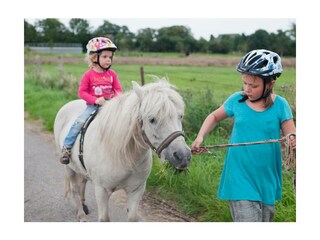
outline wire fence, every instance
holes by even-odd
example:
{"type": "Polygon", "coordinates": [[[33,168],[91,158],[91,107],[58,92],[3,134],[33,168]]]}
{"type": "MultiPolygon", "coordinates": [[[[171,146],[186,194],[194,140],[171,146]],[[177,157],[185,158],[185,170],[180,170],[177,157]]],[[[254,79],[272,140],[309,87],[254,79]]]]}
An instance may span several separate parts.
{"type": "Polygon", "coordinates": [[[82,44],[78,43],[26,43],[25,46],[25,48],[27,48],[33,51],[40,53],[60,54],[81,54],[83,50],[82,48],[82,44]]]}

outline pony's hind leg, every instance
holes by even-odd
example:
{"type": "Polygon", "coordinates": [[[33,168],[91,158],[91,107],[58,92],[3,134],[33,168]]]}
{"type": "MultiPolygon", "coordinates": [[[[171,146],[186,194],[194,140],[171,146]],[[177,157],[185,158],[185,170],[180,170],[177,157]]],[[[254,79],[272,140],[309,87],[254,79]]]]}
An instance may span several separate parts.
{"type": "Polygon", "coordinates": [[[109,200],[111,193],[110,193],[105,189],[103,187],[95,185],[95,192],[98,209],[98,220],[101,222],[109,222],[110,220],[108,210],[109,200]]]}
{"type": "Polygon", "coordinates": [[[68,167],[66,167],[66,175],[67,181],[69,181],[71,185],[71,189],[72,195],[74,199],[76,205],[77,211],[77,216],[79,221],[82,222],[87,221],[86,218],[86,214],[83,209],[80,193],[81,193],[79,183],[79,177],[77,173],[70,168],[68,167]]]}
{"type": "Polygon", "coordinates": [[[89,212],[89,210],[86,204],[85,203],[85,195],[86,185],[88,180],[84,177],[83,176],[79,176],[79,180],[80,192],[80,196],[83,209],[86,214],[90,213],[89,212]]]}

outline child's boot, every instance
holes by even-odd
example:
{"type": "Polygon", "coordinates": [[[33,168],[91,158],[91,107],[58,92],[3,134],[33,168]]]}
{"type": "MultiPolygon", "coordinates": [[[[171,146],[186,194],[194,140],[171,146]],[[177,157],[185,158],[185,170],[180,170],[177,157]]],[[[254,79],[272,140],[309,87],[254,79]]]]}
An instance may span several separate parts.
{"type": "Polygon", "coordinates": [[[65,164],[69,164],[70,160],[71,152],[71,148],[66,148],[68,147],[63,146],[62,151],[62,155],[60,159],[60,163],[65,164]]]}

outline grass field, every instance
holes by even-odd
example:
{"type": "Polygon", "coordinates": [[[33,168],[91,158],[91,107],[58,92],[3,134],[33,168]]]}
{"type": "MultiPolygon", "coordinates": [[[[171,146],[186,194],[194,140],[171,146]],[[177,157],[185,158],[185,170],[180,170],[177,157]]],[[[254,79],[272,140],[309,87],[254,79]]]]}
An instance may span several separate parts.
{"type": "MultiPolygon", "coordinates": [[[[214,150],[213,155],[201,155],[193,156],[192,163],[188,172],[178,175],[165,164],[160,164],[155,156],[151,175],[148,180],[148,189],[156,192],[166,199],[174,200],[179,208],[186,213],[197,217],[198,221],[207,221],[220,222],[231,221],[227,202],[217,199],[217,191],[222,170],[225,153],[226,149],[214,150]]],[[[182,66],[168,65],[144,65],[145,78],[146,82],[151,82],[152,78],[147,75],[167,76],[172,84],[176,86],[186,102],[186,110],[184,122],[187,143],[191,144],[206,115],[222,104],[225,99],[232,93],[241,89],[240,75],[236,72],[235,67],[182,66]]],[[[57,64],[44,64],[40,65],[30,64],[25,64],[25,111],[29,112],[31,118],[43,118],[46,129],[52,130],[54,118],[59,108],[68,101],[77,98],[76,92],[81,75],[88,69],[85,63],[74,63],[70,64],[64,63],[62,67],[57,64]]],[[[296,206],[292,183],[292,172],[284,171],[283,178],[283,200],[277,202],[275,221],[291,222],[296,220],[296,206]]],[[[295,68],[286,68],[283,74],[276,83],[275,92],[287,98],[295,117],[295,68]]],[[[140,82],[140,65],[130,64],[116,64],[112,67],[118,74],[124,90],[130,89],[132,80],[140,82]]],[[[231,122],[227,120],[218,125],[214,131],[207,138],[204,144],[209,145],[227,143],[231,128],[231,122]]]]}

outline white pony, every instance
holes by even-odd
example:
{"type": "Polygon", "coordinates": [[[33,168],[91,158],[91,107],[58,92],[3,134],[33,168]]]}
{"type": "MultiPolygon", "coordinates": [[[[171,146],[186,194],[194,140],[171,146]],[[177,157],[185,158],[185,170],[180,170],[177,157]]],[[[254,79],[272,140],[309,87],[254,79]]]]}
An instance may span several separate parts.
{"type": "MultiPolygon", "coordinates": [[[[72,159],[66,167],[66,194],[71,191],[76,203],[78,221],[86,221],[87,208],[85,204],[85,190],[87,179],[92,180],[95,188],[95,192],[98,209],[98,221],[110,221],[108,213],[108,202],[112,193],[121,188],[127,193],[128,199],[127,209],[128,215],[128,221],[138,221],[138,211],[139,203],[145,190],[146,182],[152,168],[152,155],[151,148],[162,159],[167,159],[176,169],[185,170],[189,165],[191,158],[190,148],[186,145],[182,129],[181,121],[184,113],[184,103],[182,98],[164,78],[155,83],[148,84],[142,87],[132,81],[134,89],[106,102],[88,128],[84,139],[83,154],[84,168],[79,160],[79,136],[72,149],[72,159]]],[[[56,117],[54,125],[55,140],[59,150],[63,147],[63,141],[71,125],[79,114],[84,111],[86,104],[83,100],[76,100],[68,103],[61,108],[56,117]]]]}

